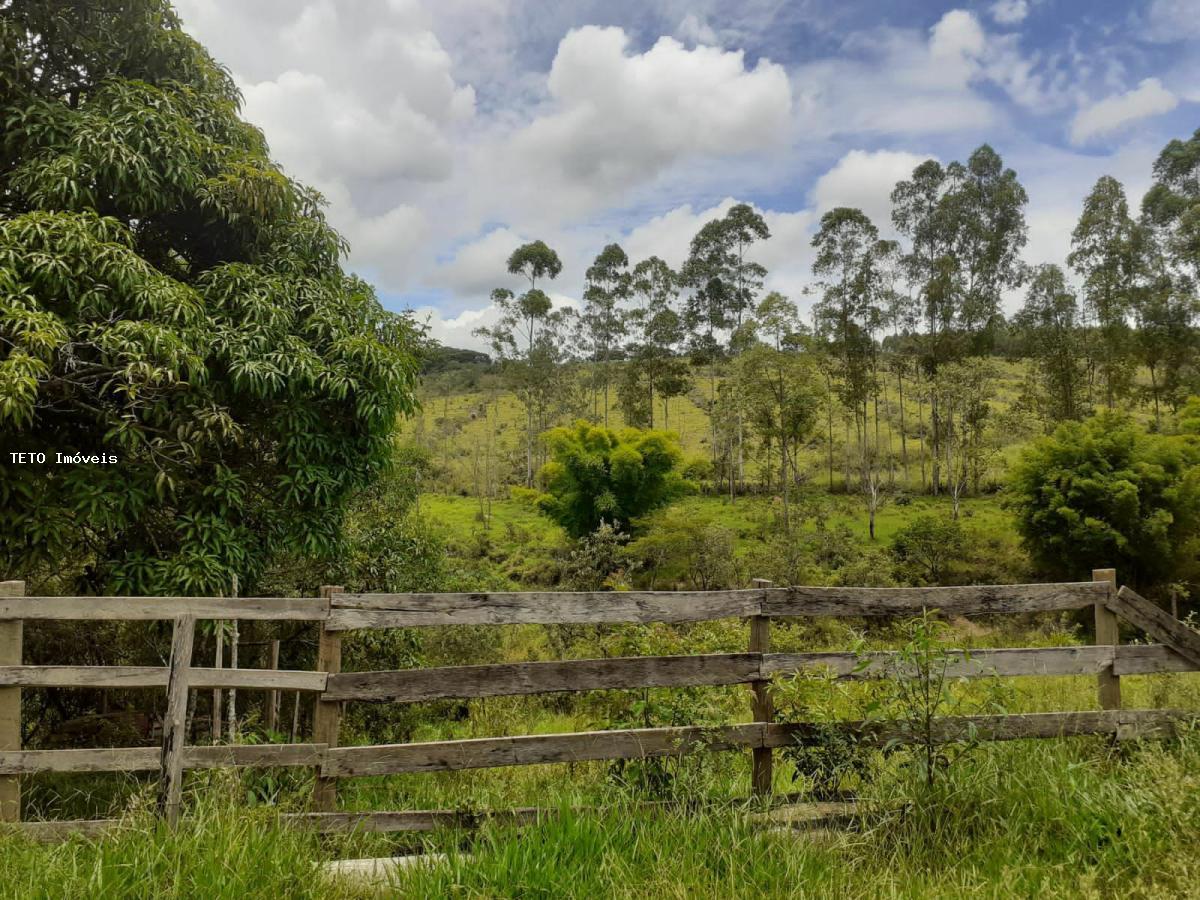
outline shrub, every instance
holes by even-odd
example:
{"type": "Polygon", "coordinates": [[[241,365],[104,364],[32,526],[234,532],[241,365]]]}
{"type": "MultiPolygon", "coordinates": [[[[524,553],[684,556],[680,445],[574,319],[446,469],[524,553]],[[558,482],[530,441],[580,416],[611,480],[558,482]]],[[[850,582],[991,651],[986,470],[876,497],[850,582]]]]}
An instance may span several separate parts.
{"type": "Polygon", "coordinates": [[[540,507],[576,538],[593,532],[606,520],[619,530],[628,529],[633,519],[643,515],[690,490],[691,486],[681,475],[683,456],[676,436],[667,432],[626,429],[619,432],[580,421],[573,426],[556,428],[545,433],[544,438],[553,458],[542,468],[541,477],[548,493],[539,500],[540,507]]]}
{"type": "Polygon", "coordinates": [[[1200,446],[1193,437],[1149,434],[1125,415],[1106,411],[1084,422],[1066,423],[1027,449],[1012,472],[1007,495],[1024,542],[1035,562],[1055,577],[1079,578],[1092,568],[1114,566],[1131,582],[1148,585],[1176,580],[1200,532],[1200,446]]]}

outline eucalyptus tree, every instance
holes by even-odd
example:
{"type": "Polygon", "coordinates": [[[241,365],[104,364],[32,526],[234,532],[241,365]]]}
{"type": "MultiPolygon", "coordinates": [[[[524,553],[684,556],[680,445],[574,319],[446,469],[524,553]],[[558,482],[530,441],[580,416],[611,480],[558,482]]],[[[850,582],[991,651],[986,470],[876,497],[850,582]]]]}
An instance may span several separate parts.
{"type": "Polygon", "coordinates": [[[816,423],[820,408],[817,373],[811,355],[797,353],[780,346],[757,343],[738,358],[736,365],[745,384],[745,406],[747,421],[759,434],[765,445],[773,444],[779,448],[779,488],[782,505],[782,525],[786,532],[791,528],[790,499],[799,476],[797,465],[800,450],[808,439],[816,423]]]}
{"type": "Polygon", "coordinates": [[[0,566],[35,579],[51,567],[62,576],[50,589],[131,594],[204,594],[252,587],[271,555],[284,551],[331,557],[340,546],[345,503],[389,463],[397,417],[413,411],[421,334],[410,319],[385,312],[370,286],[341,269],[345,241],[324,221],[322,196],[289,178],[270,158],[262,132],[239,118],[240,96],[234,81],[185,30],[165,0],[43,0],[0,5],[0,441],[5,452],[46,451],[47,465],[0,466],[0,566]],[[107,464],[55,465],[54,455],[109,459],[107,464]]]}
{"type": "Polygon", "coordinates": [[[611,363],[615,349],[619,349],[622,338],[628,333],[627,311],[622,305],[631,296],[632,274],[629,270],[629,260],[624,250],[615,242],[603,248],[586,272],[586,282],[583,298],[584,304],[580,322],[588,337],[588,344],[599,375],[598,383],[602,385],[604,407],[603,420],[606,428],[609,423],[609,391],[611,379],[611,363]]]}
{"type": "MultiPolygon", "coordinates": [[[[769,229],[763,217],[747,204],[735,204],[724,217],[707,222],[692,240],[689,255],[681,272],[684,282],[691,290],[685,310],[685,324],[693,333],[691,350],[694,358],[709,365],[710,377],[710,405],[715,409],[717,398],[717,362],[723,354],[721,335],[727,334],[731,345],[738,340],[747,311],[752,309],[767,273],[762,265],[748,258],[749,251],[756,242],[770,238],[769,229]]],[[[738,478],[742,473],[742,438],[738,404],[735,398],[730,404],[735,420],[738,478]]],[[[714,416],[712,438],[714,458],[717,451],[717,430],[714,416]]],[[[726,390],[736,392],[736,384],[726,390]]],[[[733,495],[733,479],[731,479],[731,499],[733,495]]]]}
{"type": "Polygon", "coordinates": [[[1001,157],[985,143],[972,153],[965,164],[952,161],[945,170],[951,183],[946,199],[950,212],[949,221],[953,231],[951,250],[957,266],[959,286],[955,324],[969,340],[968,351],[978,354],[987,349],[979,343],[979,337],[999,315],[1003,292],[1020,285],[1024,271],[1019,255],[1028,240],[1024,211],[1028,197],[1015,172],[1004,167],[1001,157]]]}
{"type": "MultiPolygon", "coordinates": [[[[926,332],[922,365],[930,381],[936,381],[940,365],[985,350],[983,338],[997,318],[1003,291],[1019,285],[1022,272],[1018,256],[1028,237],[1024,214],[1027,196],[1014,171],[1005,168],[999,155],[986,143],[975,150],[965,163],[953,162],[943,167],[937,160],[927,160],[916,167],[910,179],[898,183],[892,193],[894,226],[911,242],[903,263],[922,309],[926,332]]],[[[939,493],[942,425],[936,389],[931,392],[932,490],[939,493]]]]}
{"type": "Polygon", "coordinates": [[[566,308],[555,309],[550,298],[538,285],[543,280],[553,280],[561,271],[562,265],[557,253],[539,239],[515,249],[507,261],[508,273],[525,277],[530,287],[519,295],[506,288],[494,289],[490,297],[500,313],[494,326],[476,329],[474,333],[487,339],[492,350],[501,363],[510,385],[526,412],[525,445],[525,485],[532,487],[534,479],[537,435],[551,424],[553,410],[567,399],[569,391],[567,380],[559,377],[561,368],[566,359],[565,331],[572,319],[572,311],[566,308]]]}
{"type": "Polygon", "coordinates": [[[836,372],[839,388],[839,399],[847,414],[846,478],[849,489],[850,453],[849,428],[853,418],[860,461],[865,456],[867,436],[867,404],[874,388],[873,356],[875,347],[870,333],[879,312],[874,304],[877,285],[876,252],[879,242],[878,230],[862,210],[840,207],[824,214],[812,243],[816,251],[813,269],[821,295],[813,309],[817,334],[826,339],[837,362],[836,372]]]}
{"type": "Polygon", "coordinates": [[[1200,132],[1199,128],[1189,139],[1170,141],[1155,162],[1153,170],[1154,182],[1143,201],[1143,219],[1158,243],[1168,264],[1169,292],[1165,292],[1161,272],[1154,283],[1160,289],[1152,295],[1153,306],[1138,319],[1152,326],[1167,343],[1165,379],[1169,393],[1176,404],[1185,387],[1200,394],[1200,336],[1197,332],[1197,318],[1200,314],[1197,287],[1200,283],[1200,132]]]}
{"type": "Polygon", "coordinates": [[[1148,224],[1162,231],[1167,254],[1180,271],[1189,275],[1194,283],[1200,281],[1200,128],[1187,140],[1172,140],[1161,152],[1153,166],[1153,184],[1143,202],[1144,215],[1148,224]]]}
{"type": "Polygon", "coordinates": [[[1143,237],[1131,215],[1123,186],[1112,176],[1102,176],[1085,199],[1080,218],[1072,234],[1072,249],[1067,261],[1083,281],[1083,295],[1097,331],[1095,353],[1103,386],[1106,406],[1110,409],[1131,392],[1136,365],[1129,319],[1133,311],[1138,283],[1143,271],[1143,237]]]}
{"type": "Polygon", "coordinates": [[[1084,350],[1081,318],[1077,297],[1071,289],[1061,268],[1053,264],[1043,264],[1032,269],[1024,305],[1014,318],[1014,323],[1022,333],[1026,352],[1034,361],[1039,411],[1047,432],[1063,421],[1080,419],[1088,413],[1086,398],[1086,373],[1083,362],[1084,350]]]}
{"type": "Polygon", "coordinates": [[[629,362],[619,389],[623,409],[630,424],[643,424],[653,429],[655,420],[654,407],[656,396],[663,402],[663,427],[669,427],[669,400],[686,392],[690,383],[689,365],[679,352],[684,339],[683,318],[675,307],[680,288],[680,278],[661,258],[651,257],[638,263],[633,269],[630,288],[632,303],[628,316],[628,326],[631,340],[627,348],[629,362]]]}

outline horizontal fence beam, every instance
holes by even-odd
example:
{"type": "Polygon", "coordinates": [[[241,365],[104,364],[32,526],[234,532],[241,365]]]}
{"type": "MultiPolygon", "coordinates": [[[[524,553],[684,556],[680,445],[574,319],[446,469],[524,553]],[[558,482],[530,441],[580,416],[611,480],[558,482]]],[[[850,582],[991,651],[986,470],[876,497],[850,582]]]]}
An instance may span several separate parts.
{"type": "Polygon", "coordinates": [[[367,628],[445,625],[534,624],[679,623],[757,615],[763,598],[761,588],[735,591],[665,592],[507,592],[440,594],[334,594],[327,629],[332,630],[367,628]]]}
{"type": "Polygon", "coordinates": [[[220,619],[295,621],[323,621],[329,616],[329,602],[323,598],[232,598],[210,597],[119,597],[115,596],[45,597],[0,597],[0,619],[55,620],[171,620],[183,615],[191,615],[201,619],[220,619]]]}
{"type": "MultiPolygon", "coordinates": [[[[910,731],[898,722],[835,722],[779,724],[759,723],[705,727],[692,726],[474,739],[423,743],[332,748],[326,753],[322,773],[325,778],[449,771],[469,769],[631,758],[673,757],[701,751],[719,751],[743,748],[771,748],[823,740],[834,734],[876,745],[914,742],[910,731]]],[[[1176,710],[1108,710],[1096,711],[943,718],[936,721],[934,730],[939,740],[1003,740],[1109,734],[1124,738],[1169,735],[1175,722],[1189,715],[1176,710]]]]}
{"type": "Polygon", "coordinates": [[[959,616],[1024,613],[1067,610],[1089,607],[1108,596],[1108,585],[1089,582],[1080,583],[910,588],[803,587],[774,588],[766,590],[761,615],[781,617],[818,616],[890,616],[918,614],[928,608],[959,616]]]}
{"type": "MultiPolygon", "coordinates": [[[[1110,735],[1123,739],[1172,736],[1177,724],[1196,718],[1196,714],[1171,709],[1145,709],[1141,710],[1107,710],[951,717],[935,719],[932,726],[933,738],[940,742],[971,740],[999,741],[1023,739],[1045,739],[1094,735],[1110,735]]],[[[903,724],[893,721],[769,724],[764,735],[765,746],[776,748],[799,744],[820,743],[835,734],[870,746],[915,743],[913,735],[903,724]]]]}
{"type": "MultiPolygon", "coordinates": [[[[714,686],[753,682],[792,674],[809,673],[844,680],[857,680],[912,676],[897,663],[900,657],[894,650],[861,654],[835,651],[792,653],[744,653],[567,660],[336,674],[329,676],[325,701],[410,702],[548,693],[663,687],[714,686]]],[[[1111,646],[1078,645],[1040,648],[1009,648],[949,651],[946,674],[958,678],[1093,675],[1113,665],[1122,674],[1193,671],[1200,669],[1164,645],[1111,646]]]]}
{"type": "MultiPolygon", "coordinates": [[[[168,672],[167,667],[119,666],[0,666],[0,686],[16,685],[25,687],[94,689],[161,688],[167,686],[168,672]]],[[[189,669],[189,687],[193,689],[226,688],[322,692],[326,685],[326,673],[306,671],[255,669],[222,669],[195,667],[189,669]]]]}
{"type": "MultiPolygon", "coordinates": [[[[287,813],[279,815],[279,822],[286,826],[328,834],[373,833],[425,833],[448,829],[465,831],[477,829],[488,823],[509,827],[520,827],[560,817],[564,810],[577,814],[595,814],[613,811],[613,807],[579,805],[568,807],[519,807],[490,810],[445,809],[425,810],[381,810],[287,813]]],[[[48,842],[64,840],[73,835],[99,837],[122,828],[144,828],[136,818],[110,818],[93,820],[44,820],[0,825],[0,833],[14,833],[30,839],[48,842]]],[[[851,802],[802,802],[803,795],[785,795],[774,797],[770,805],[775,810],[761,815],[778,815],[782,810],[789,813],[788,821],[796,821],[790,814],[794,808],[805,823],[845,820],[854,808],[851,802]]],[[[698,802],[689,798],[681,800],[641,801],[623,804],[621,810],[649,812],[683,809],[734,809],[753,802],[745,797],[698,802]]],[[[761,799],[754,798],[755,807],[761,806],[761,799]]]]}
{"type": "Polygon", "coordinates": [[[745,724],[708,727],[693,726],[585,732],[418,743],[334,748],[327,752],[322,774],[331,777],[430,772],[550,763],[565,763],[624,758],[645,758],[680,755],[702,749],[713,751],[762,746],[764,724],[745,724]]]}
{"type": "MultiPolygon", "coordinates": [[[[85,773],[159,771],[161,752],[157,747],[124,748],[0,751],[0,774],[31,774],[41,772],[85,773]]],[[[247,745],[189,746],[184,751],[183,768],[188,769],[311,766],[320,765],[326,748],[325,744],[264,744],[247,745]]]]}
{"type": "Polygon", "coordinates": [[[330,676],[324,699],[387,702],[410,702],[451,698],[506,696],[554,692],[736,684],[760,679],[760,654],[741,653],[688,656],[631,657],[448,667],[340,674],[330,676]]]}
{"type": "Polygon", "coordinates": [[[890,616],[919,613],[923,609],[938,609],[954,615],[1002,614],[1077,609],[1107,599],[1106,584],[1088,583],[915,588],[857,588],[823,587],[760,588],[730,591],[516,592],[440,594],[333,594],[332,601],[322,598],[120,597],[0,597],[0,620],[169,620],[185,614],[204,619],[324,621],[328,630],[468,624],[545,624],[678,623],[753,616],[890,616]]]}
{"type": "MultiPolygon", "coordinates": [[[[948,650],[945,659],[947,676],[955,678],[1092,675],[1114,663],[1119,648],[1081,645],[1043,648],[993,648],[973,650],[948,650]]],[[[839,680],[865,680],[912,677],[918,674],[914,667],[902,664],[900,654],[895,651],[875,651],[862,654],[836,651],[767,654],[763,657],[761,671],[764,677],[798,674],[826,675],[839,680]]],[[[1164,658],[1147,661],[1148,666],[1167,664],[1164,658]]]]}

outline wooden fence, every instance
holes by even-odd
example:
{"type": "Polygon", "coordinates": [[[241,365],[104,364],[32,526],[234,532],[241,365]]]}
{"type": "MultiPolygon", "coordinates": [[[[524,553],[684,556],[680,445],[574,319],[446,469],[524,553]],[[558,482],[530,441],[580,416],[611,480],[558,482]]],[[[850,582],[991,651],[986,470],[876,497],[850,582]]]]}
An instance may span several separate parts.
{"type": "MultiPolygon", "coordinates": [[[[322,830],[417,831],[473,823],[479,816],[449,810],[337,812],[336,780],[347,777],[627,758],[672,757],[696,751],[751,750],[753,792],[762,795],[771,790],[773,750],[838,730],[878,745],[909,738],[900,722],[777,723],[768,688],[773,677],[805,670],[824,670],[841,679],[898,677],[894,652],[876,652],[867,660],[847,652],[772,653],[771,624],[776,619],[807,616],[891,617],[918,614],[927,608],[958,616],[1094,609],[1095,645],[979,650],[959,654],[950,671],[962,677],[1087,675],[1096,677],[1099,710],[946,718],[936,723],[942,739],[964,736],[997,740],[1100,734],[1123,738],[1169,734],[1182,714],[1173,710],[1122,710],[1121,675],[1200,670],[1200,635],[1127,588],[1117,589],[1114,570],[1096,570],[1092,582],[932,588],[780,588],[758,580],[752,589],[704,592],[405,594],[350,594],[330,585],[317,598],[105,597],[28,597],[21,582],[0,583],[0,821],[20,821],[20,776],[40,772],[159,772],[159,810],[172,822],[179,816],[181,773],[188,768],[303,765],[315,769],[314,812],[290,817],[322,830]],[[713,727],[668,727],[345,747],[338,745],[341,710],[346,702],[410,703],[429,700],[639,688],[744,684],[750,685],[750,722],[713,727]],[[470,624],[681,623],[735,617],[747,619],[749,633],[746,653],[568,660],[341,673],[341,637],[347,630],[470,624]],[[20,745],[20,688],[166,688],[168,700],[161,748],[23,750],[20,745]],[[313,742],[299,744],[184,746],[188,690],[204,688],[306,691],[315,695],[313,742]],[[172,651],[168,667],[22,666],[22,621],[41,620],[174,620],[172,651]],[[201,668],[190,665],[196,619],[308,620],[321,623],[316,672],[201,668]],[[1120,645],[1118,616],[1148,634],[1157,644],[1120,645]]],[[[47,836],[105,828],[110,822],[23,822],[30,831],[47,836]]],[[[521,820],[537,811],[511,810],[490,814],[521,820]]]]}

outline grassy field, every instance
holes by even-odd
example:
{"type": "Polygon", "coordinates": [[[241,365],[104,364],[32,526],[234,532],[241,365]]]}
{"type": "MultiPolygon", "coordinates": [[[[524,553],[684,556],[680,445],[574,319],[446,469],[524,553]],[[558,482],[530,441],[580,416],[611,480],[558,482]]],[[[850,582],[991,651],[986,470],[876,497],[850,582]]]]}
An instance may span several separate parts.
{"type": "MultiPolygon", "coordinates": [[[[859,812],[848,828],[813,833],[766,826],[760,805],[748,804],[749,754],[730,752],[648,763],[589,762],[343,780],[338,787],[342,810],[485,809],[535,805],[562,811],[523,832],[493,824],[472,834],[318,836],[279,825],[278,813],[306,809],[313,779],[309,770],[188,773],[185,825],[170,833],[151,816],[154,784],[143,776],[42,776],[26,779],[27,818],[119,817],[126,825],[110,837],[43,845],[0,831],[0,897],[154,897],[743,897],[1200,896],[1193,846],[1200,834],[1200,733],[1185,732],[1176,740],[1115,745],[1100,737],[971,746],[930,788],[918,775],[907,752],[864,751],[836,786],[859,799],[859,812]],[[448,852],[447,863],[408,870],[380,889],[327,881],[316,867],[326,860],[422,851],[448,852]],[[632,804],[667,798],[685,803],[653,814],[632,804]]],[[[438,472],[416,508],[444,540],[451,571],[472,582],[459,589],[559,587],[572,545],[563,530],[506,487],[523,469],[521,411],[513,396],[498,392],[427,393],[422,415],[409,426],[408,437],[430,450],[438,472]]],[[[350,704],[343,724],[342,743],[409,742],[655,726],[731,724],[750,720],[749,691],[739,686],[599,692],[410,704],[350,704]]],[[[713,522],[729,535],[729,587],[760,577],[786,543],[857,560],[857,568],[818,568],[815,583],[892,583],[892,540],[919,516],[950,517],[951,503],[906,487],[879,511],[873,541],[861,498],[824,492],[823,448],[814,442],[805,458],[811,485],[792,510],[801,524],[781,541],[777,500],[769,496],[689,496],[665,511],[679,522],[713,522]]],[[[748,642],[743,620],[678,625],[453,627],[346,636],[347,669],[368,658],[372,668],[597,657],[743,652],[748,642]]],[[[1096,709],[1095,677],[1027,677],[954,683],[949,690],[959,713],[1096,709]]],[[[962,501],[969,579],[992,583],[1034,578],[1000,494],[988,493],[962,501]]],[[[781,720],[852,720],[896,701],[890,684],[799,677],[778,680],[772,688],[781,720]]],[[[1067,645],[1088,642],[1082,617],[1067,614],[950,621],[945,644],[968,648],[1067,645]]],[[[822,619],[775,623],[773,651],[896,649],[905,642],[904,624],[822,619]]],[[[1124,677],[1124,706],[1200,710],[1200,673],[1124,677]]],[[[696,392],[671,402],[670,423],[690,455],[708,455],[708,421],[696,392]]],[[[818,796],[810,761],[786,750],[776,753],[774,793],[818,796]]],[[[1002,363],[997,412],[1010,408],[1025,374],[1019,365],[1002,363]]],[[[1030,434],[1016,430],[997,435],[996,479],[1030,434]]],[[[894,404],[880,430],[899,449],[894,404]]],[[[674,572],[656,588],[687,586],[686,573],[674,572]]],[[[917,436],[915,401],[906,410],[911,438],[917,436]]],[[[916,440],[909,445],[912,475],[918,471],[916,440]]],[[[622,587],[643,576],[629,570],[622,587]]]]}

